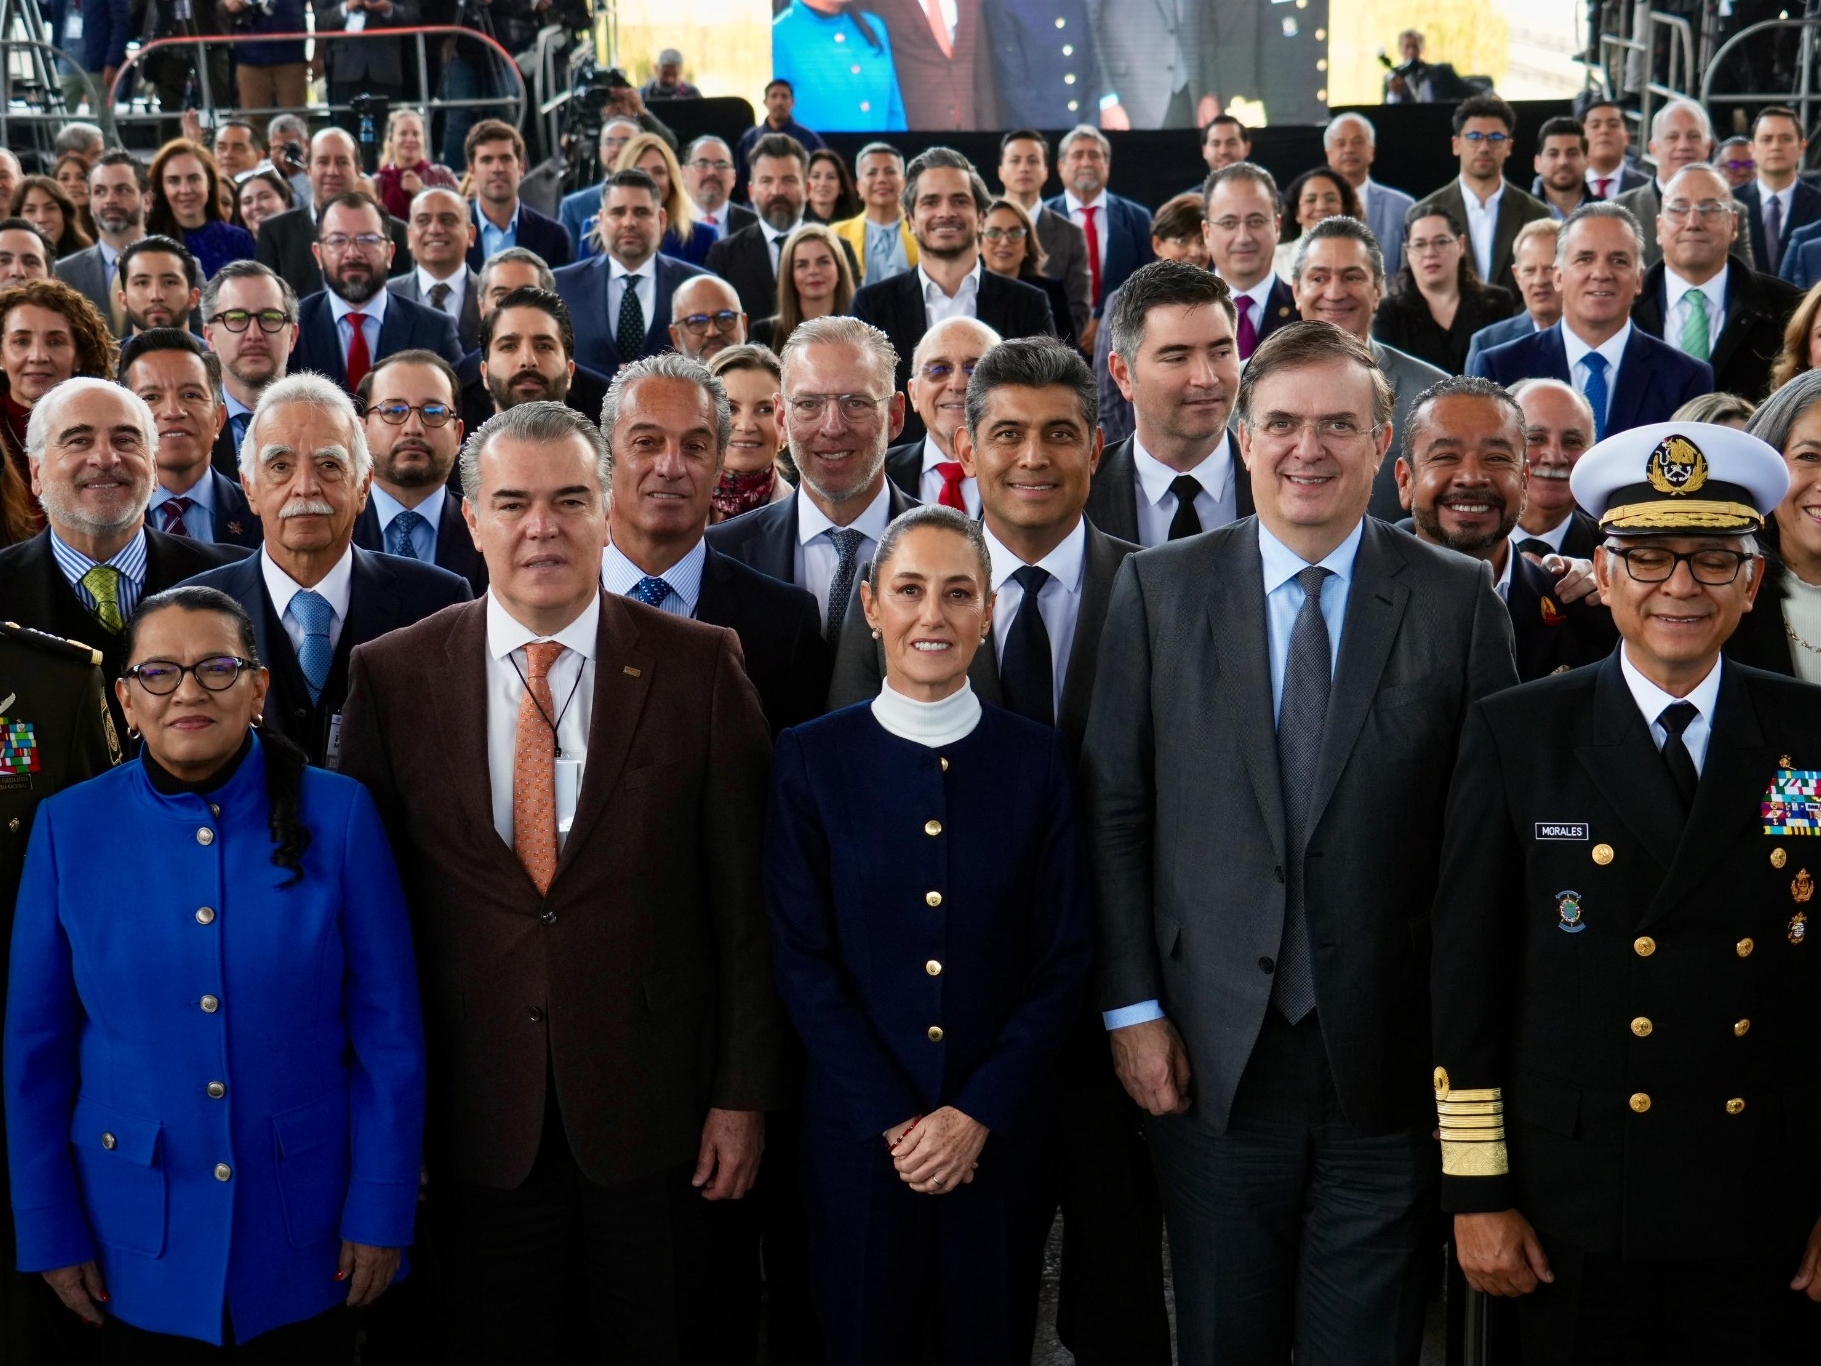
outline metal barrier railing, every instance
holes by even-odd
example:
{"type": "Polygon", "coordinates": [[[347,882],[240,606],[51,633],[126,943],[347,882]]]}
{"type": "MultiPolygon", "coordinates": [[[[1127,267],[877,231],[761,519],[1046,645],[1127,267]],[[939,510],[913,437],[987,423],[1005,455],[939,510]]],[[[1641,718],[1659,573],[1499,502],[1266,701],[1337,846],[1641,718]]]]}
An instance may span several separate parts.
{"type": "Polygon", "coordinates": [[[1659,104],[1688,95],[1697,69],[1695,31],[1687,18],[1677,15],[1659,13],[1644,3],[1633,7],[1633,31],[1630,35],[1605,33],[1599,35],[1599,64],[1602,71],[1610,74],[1614,57],[1623,55],[1625,91],[1638,94],[1637,124],[1641,135],[1649,127],[1659,104]],[[1663,80],[1656,79],[1659,53],[1665,58],[1663,80]],[[1638,28],[1639,19],[1643,21],[1641,37],[1638,28]]]}
{"type": "MultiPolygon", "coordinates": [[[[317,43],[412,38],[416,45],[418,96],[407,103],[429,115],[440,111],[483,108],[501,110],[501,117],[518,126],[528,102],[527,84],[512,54],[488,34],[452,25],[423,25],[358,31],[267,33],[230,37],[219,35],[184,35],[154,39],[130,53],[116,75],[109,97],[114,124],[122,126],[162,122],[177,116],[176,110],[122,108],[122,92],[149,55],[178,48],[229,47],[242,38],[266,42],[313,41],[317,43]],[[462,37],[490,48],[493,64],[511,76],[508,94],[449,99],[429,94],[426,37],[462,37]]],[[[217,103],[210,88],[207,59],[194,62],[203,107],[218,115],[254,115],[263,117],[286,113],[314,116],[349,111],[350,105],[327,103],[296,108],[233,109],[217,103]]]]}
{"type": "Polygon", "coordinates": [[[1814,109],[1821,101],[1814,87],[1816,42],[1821,39],[1821,18],[1799,18],[1765,20],[1740,30],[1718,48],[1703,73],[1700,101],[1711,110],[1714,103],[1733,105],[1784,104],[1796,107],[1804,131],[1813,129],[1814,109]],[[1716,78],[1721,76],[1729,58],[1742,51],[1748,41],[1778,30],[1799,30],[1796,89],[1767,92],[1731,92],[1715,89],[1716,78]]]}

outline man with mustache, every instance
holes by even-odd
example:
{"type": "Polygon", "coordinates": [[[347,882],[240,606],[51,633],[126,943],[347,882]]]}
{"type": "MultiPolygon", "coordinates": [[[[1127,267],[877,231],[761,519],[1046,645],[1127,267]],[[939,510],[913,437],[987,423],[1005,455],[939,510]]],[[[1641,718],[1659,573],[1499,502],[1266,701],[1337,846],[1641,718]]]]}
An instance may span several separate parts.
{"type": "Polygon", "coordinates": [[[445,187],[421,190],[411,202],[408,230],[409,247],[416,264],[413,272],[390,280],[387,287],[399,297],[437,309],[456,321],[459,342],[466,352],[478,343],[480,326],[479,275],[465,261],[468,249],[478,233],[459,194],[445,187]]]}
{"type": "Polygon", "coordinates": [[[437,310],[391,294],[384,285],[395,247],[385,232],[386,214],[366,195],[350,190],[322,202],[319,237],[314,250],[321,269],[325,289],[303,300],[299,309],[299,335],[292,368],[326,375],[352,393],[375,361],[400,350],[431,349],[454,366],[463,359],[454,320],[437,310]]]}
{"type": "Polygon", "coordinates": [[[223,396],[229,417],[214,445],[213,462],[216,471],[238,482],[240,445],[261,392],[285,374],[298,336],[298,300],[289,283],[261,263],[241,261],[225,265],[204,287],[200,307],[204,322],[204,338],[222,366],[223,396]]]}
{"type": "MultiPolygon", "coordinates": [[[[140,601],[208,569],[246,557],[246,548],[167,535],[145,525],[155,477],[156,420],[143,399],[105,377],[77,376],[63,381],[34,407],[27,438],[32,488],[42,504],[47,526],[33,538],[0,551],[0,597],[9,620],[97,648],[105,677],[117,677],[124,666],[124,625],[140,601]]],[[[117,734],[127,735],[124,717],[110,690],[109,707],[117,734]]]]}
{"type": "Polygon", "coordinates": [[[972,318],[954,317],[939,323],[924,336],[914,355],[907,397],[927,430],[923,438],[887,450],[886,474],[901,490],[921,502],[937,502],[978,517],[981,505],[977,482],[962,469],[954,449],[954,435],[966,420],[966,398],[970,379],[980,358],[1002,339],[993,329],[972,318]]]}
{"type": "MultiPolygon", "coordinates": [[[[703,261],[708,271],[732,283],[749,318],[769,317],[777,311],[777,270],[782,245],[803,223],[807,192],[807,152],[803,143],[787,132],[765,132],[752,140],[745,154],[749,174],[749,199],[760,220],[723,237],[712,245],[703,261]]],[[[853,279],[862,279],[861,267],[850,245],[843,244],[853,279]]],[[[740,141],[745,148],[752,132],[740,141]]]]}
{"type": "Polygon", "coordinates": [[[157,438],[155,457],[157,482],[148,511],[149,522],[167,534],[257,548],[263,533],[238,483],[211,467],[211,447],[227,424],[219,357],[207,352],[195,335],[175,327],[156,327],[137,334],[123,350],[119,381],[145,401],[154,413],[157,438]]]}
{"type": "Polygon", "coordinates": [[[373,479],[367,505],[355,522],[353,542],[359,548],[432,563],[466,579],[476,596],[486,592],[487,570],[462,516],[459,495],[448,486],[464,433],[456,374],[441,357],[426,351],[405,351],[386,358],[369,371],[357,394],[373,464],[373,479]]]}
{"type": "Polygon", "coordinates": [[[610,175],[603,185],[598,223],[605,250],[599,255],[555,270],[556,291],[562,296],[578,326],[574,358],[610,377],[621,364],[668,349],[672,298],[680,284],[701,273],[700,268],[658,253],[667,222],[657,182],[643,171],[629,169],[610,175]]]}
{"type": "Polygon", "coordinates": [[[126,322],[115,294],[121,253],[144,236],[144,204],[147,172],[143,163],[131,153],[122,149],[104,154],[89,171],[89,208],[99,237],[95,245],[57,260],[54,270],[56,277],[70,284],[90,300],[119,336],[126,322]]]}
{"type": "Polygon", "coordinates": [[[1518,550],[1511,539],[1527,494],[1527,421],[1520,405],[1491,381],[1468,377],[1449,377],[1431,387],[1417,400],[1402,434],[1403,449],[1395,465],[1400,500],[1414,520],[1407,526],[1421,539],[1483,561],[1491,567],[1495,587],[1511,615],[1520,681],[1527,681],[1602,659],[1617,641],[1610,613],[1587,597],[1568,603],[1555,587],[1555,576],[1518,550]]]}
{"type": "Polygon", "coordinates": [[[201,297],[202,274],[195,258],[179,241],[160,235],[143,237],[121,252],[118,265],[117,306],[125,320],[122,338],[153,328],[188,328],[201,297]]]}
{"type": "Polygon", "coordinates": [[[264,721],[303,749],[316,766],[339,767],[340,712],[347,692],[350,656],[355,646],[473,597],[467,581],[434,565],[352,547],[354,526],[368,499],[373,464],[361,423],[347,394],[322,375],[301,373],[280,380],[260,395],[243,452],[243,489],[265,532],[259,554],[192,579],[193,583],[219,589],[240,602],[253,621],[260,658],[272,675],[264,721]]]}
{"type": "Polygon", "coordinates": [[[1569,482],[1574,465],[1594,443],[1594,418],[1585,397],[1561,380],[1537,379],[1516,382],[1508,390],[1525,414],[1529,479],[1527,498],[1512,537],[1519,550],[1531,556],[1555,554],[1590,560],[1600,540],[1598,524],[1576,507],[1569,482]]]}

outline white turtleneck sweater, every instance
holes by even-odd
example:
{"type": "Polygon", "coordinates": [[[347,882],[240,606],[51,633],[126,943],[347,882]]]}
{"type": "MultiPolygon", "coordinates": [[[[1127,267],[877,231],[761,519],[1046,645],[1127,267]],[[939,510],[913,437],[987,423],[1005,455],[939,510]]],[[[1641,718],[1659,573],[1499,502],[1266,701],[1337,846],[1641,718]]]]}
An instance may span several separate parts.
{"type": "Polygon", "coordinates": [[[876,720],[888,733],[932,748],[954,743],[972,733],[981,718],[982,707],[966,678],[956,692],[936,702],[916,701],[894,690],[888,680],[883,684],[881,692],[871,705],[876,720]]]}

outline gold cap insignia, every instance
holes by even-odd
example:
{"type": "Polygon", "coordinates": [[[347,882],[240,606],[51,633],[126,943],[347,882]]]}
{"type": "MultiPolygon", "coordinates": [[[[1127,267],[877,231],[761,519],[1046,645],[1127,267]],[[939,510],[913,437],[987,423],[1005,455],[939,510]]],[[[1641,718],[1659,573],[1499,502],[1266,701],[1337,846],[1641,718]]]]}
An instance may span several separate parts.
{"type": "Polygon", "coordinates": [[[1807,903],[1812,899],[1814,892],[1814,882],[1807,869],[1803,867],[1798,873],[1790,885],[1792,900],[1799,904],[1807,903]]]}
{"type": "Polygon", "coordinates": [[[1703,487],[1708,477],[1708,463],[1702,451],[1689,439],[1680,435],[1673,435],[1666,438],[1653,449],[1647,461],[1646,472],[1649,484],[1658,492],[1668,496],[1692,495],[1703,487]]]}

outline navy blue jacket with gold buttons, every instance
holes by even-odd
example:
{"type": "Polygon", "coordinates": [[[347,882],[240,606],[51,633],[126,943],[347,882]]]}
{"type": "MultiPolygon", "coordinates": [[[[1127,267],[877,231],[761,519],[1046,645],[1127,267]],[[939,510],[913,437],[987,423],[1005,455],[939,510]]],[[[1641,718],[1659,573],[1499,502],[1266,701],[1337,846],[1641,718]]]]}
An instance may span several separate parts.
{"type": "Polygon", "coordinates": [[[776,752],[765,872],[779,991],[810,1056],[803,1107],[811,1119],[847,1125],[857,1141],[873,1141],[904,1120],[951,1104],[996,1133],[1014,1135],[1041,1112],[1061,1046],[1080,1010],[1090,969],[1089,894],[1076,827],[1070,767],[1061,733],[988,705],[972,734],[935,749],[886,732],[866,701],[780,734],[776,752]]]}

